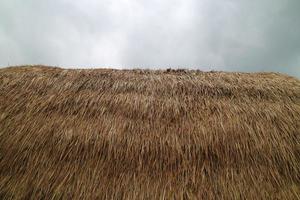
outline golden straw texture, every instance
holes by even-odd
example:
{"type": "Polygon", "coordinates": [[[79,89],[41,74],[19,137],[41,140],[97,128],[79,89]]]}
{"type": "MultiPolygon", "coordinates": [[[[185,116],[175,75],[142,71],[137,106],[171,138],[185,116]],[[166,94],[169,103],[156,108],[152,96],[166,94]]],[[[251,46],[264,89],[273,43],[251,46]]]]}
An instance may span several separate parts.
{"type": "Polygon", "coordinates": [[[195,70],[132,70],[88,69],[82,70],[54,68],[39,66],[0,68],[0,199],[167,199],[300,199],[300,81],[292,77],[276,73],[245,73],[203,72],[195,70]]]}

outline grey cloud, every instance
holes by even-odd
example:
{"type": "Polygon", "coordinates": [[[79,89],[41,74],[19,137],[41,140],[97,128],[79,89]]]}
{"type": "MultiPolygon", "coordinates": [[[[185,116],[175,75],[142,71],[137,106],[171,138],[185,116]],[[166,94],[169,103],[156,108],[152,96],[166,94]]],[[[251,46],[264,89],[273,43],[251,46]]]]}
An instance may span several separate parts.
{"type": "Polygon", "coordinates": [[[244,71],[272,71],[281,72],[300,77],[300,22],[299,18],[300,0],[255,0],[251,1],[241,0],[171,0],[161,1],[115,0],[91,1],[67,0],[39,1],[29,0],[25,2],[20,0],[1,0],[0,5],[0,65],[40,64],[57,65],[68,67],[128,67],[156,68],[173,67],[197,68],[205,70],[244,71]]]}

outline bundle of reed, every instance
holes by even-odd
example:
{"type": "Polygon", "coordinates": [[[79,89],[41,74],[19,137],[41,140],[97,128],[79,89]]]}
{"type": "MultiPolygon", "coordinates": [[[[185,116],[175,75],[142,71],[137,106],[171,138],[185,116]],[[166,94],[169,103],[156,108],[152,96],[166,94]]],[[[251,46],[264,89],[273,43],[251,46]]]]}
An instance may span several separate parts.
{"type": "Polygon", "coordinates": [[[196,70],[158,70],[66,69],[38,66],[0,68],[0,199],[7,199],[300,199],[300,80],[286,75],[275,73],[248,73],[204,72],[196,70]]]}

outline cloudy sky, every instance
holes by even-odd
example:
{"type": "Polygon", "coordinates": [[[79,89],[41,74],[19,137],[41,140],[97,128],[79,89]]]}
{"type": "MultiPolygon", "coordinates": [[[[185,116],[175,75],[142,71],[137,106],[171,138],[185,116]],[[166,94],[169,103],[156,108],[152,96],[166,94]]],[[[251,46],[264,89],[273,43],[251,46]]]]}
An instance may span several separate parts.
{"type": "Polygon", "coordinates": [[[147,68],[197,68],[203,70],[245,71],[272,71],[281,72],[300,77],[300,0],[294,0],[150,0],[50,0],[0,0],[0,66],[30,64],[39,64],[69,67],[78,67],[147,68]]]}

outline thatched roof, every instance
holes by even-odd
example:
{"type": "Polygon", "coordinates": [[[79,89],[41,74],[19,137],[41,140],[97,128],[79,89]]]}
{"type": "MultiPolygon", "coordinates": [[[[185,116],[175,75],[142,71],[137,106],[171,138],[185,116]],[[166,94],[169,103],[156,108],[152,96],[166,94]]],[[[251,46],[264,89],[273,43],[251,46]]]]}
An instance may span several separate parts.
{"type": "Polygon", "coordinates": [[[5,199],[176,199],[294,199],[300,198],[300,80],[288,76],[275,73],[235,73],[176,70],[159,71],[143,70],[116,70],[106,69],[84,70],[70,70],[34,66],[36,67],[17,67],[0,69],[0,198],[5,199]]]}

